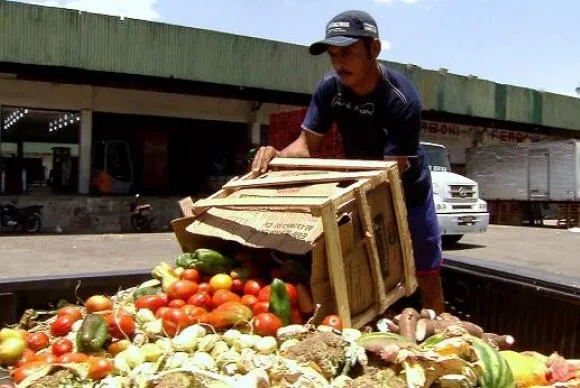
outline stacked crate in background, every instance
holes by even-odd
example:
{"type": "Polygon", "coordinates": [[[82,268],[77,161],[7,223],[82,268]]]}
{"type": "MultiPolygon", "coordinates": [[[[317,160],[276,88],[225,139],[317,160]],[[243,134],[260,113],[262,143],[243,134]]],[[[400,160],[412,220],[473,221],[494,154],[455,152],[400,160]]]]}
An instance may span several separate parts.
{"type": "MultiPolygon", "coordinates": [[[[302,122],[306,114],[307,108],[301,109],[274,113],[270,115],[269,132],[268,136],[270,145],[277,149],[282,149],[286,147],[299,136],[302,122]]],[[[320,150],[311,156],[317,158],[326,158],[343,159],[344,155],[340,136],[335,125],[333,125],[330,131],[322,139],[320,150]]]]}

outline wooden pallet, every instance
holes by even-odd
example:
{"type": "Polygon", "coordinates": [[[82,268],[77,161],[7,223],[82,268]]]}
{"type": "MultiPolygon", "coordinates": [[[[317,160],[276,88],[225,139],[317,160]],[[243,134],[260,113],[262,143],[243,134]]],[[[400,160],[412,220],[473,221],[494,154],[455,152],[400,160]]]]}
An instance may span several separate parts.
{"type": "Polygon", "coordinates": [[[417,286],[411,241],[407,223],[407,217],[402,188],[396,162],[386,162],[316,159],[278,158],[270,162],[270,171],[298,171],[298,175],[267,177],[253,172],[225,184],[220,191],[207,198],[192,202],[187,199],[179,201],[185,217],[172,221],[172,226],[183,251],[190,251],[207,242],[191,236],[185,231],[186,227],[211,209],[218,208],[250,211],[307,212],[321,221],[323,232],[322,241],[312,249],[313,268],[326,268],[330,287],[325,289],[322,274],[312,275],[319,280],[311,280],[311,286],[315,302],[334,308],[347,327],[361,327],[374,319],[400,298],[413,294],[417,286]],[[340,183],[344,186],[328,196],[298,197],[267,197],[229,198],[232,193],[244,189],[277,188],[320,184],[323,183],[340,183]],[[339,225],[339,215],[344,213],[346,209],[357,217],[350,225],[360,225],[363,231],[361,241],[345,240],[345,225],[339,225]],[[371,216],[384,211],[384,221],[377,223],[371,216]],[[390,277],[385,275],[385,266],[389,271],[390,277]],[[388,222],[394,222],[389,229],[388,222]]]}

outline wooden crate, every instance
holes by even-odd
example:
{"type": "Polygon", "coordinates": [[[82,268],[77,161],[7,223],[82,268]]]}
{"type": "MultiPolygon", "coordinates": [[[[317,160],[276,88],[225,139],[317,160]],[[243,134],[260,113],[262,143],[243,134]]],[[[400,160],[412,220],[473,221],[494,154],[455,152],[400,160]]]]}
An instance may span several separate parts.
{"type": "Polygon", "coordinates": [[[199,247],[221,248],[226,241],[257,248],[305,249],[301,242],[308,241],[308,248],[312,260],[310,286],[314,302],[321,305],[320,317],[336,312],[347,326],[360,328],[374,319],[400,298],[414,293],[417,287],[412,249],[402,188],[396,162],[378,162],[314,159],[278,158],[271,161],[269,173],[261,176],[251,173],[229,182],[219,191],[207,198],[192,203],[187,198],[180,201],[185,217],[172,221],[172,227],[183,251],[190,252],[199,247]],[[297,237],[294,229],[280,236],[269,230],[262,229],[262,224],[251,222],[255,220],[276,216],[280,223],[309,225],[312,235],[297,237]],[[315,234],[319,227],[320,235],[315,234]]]}

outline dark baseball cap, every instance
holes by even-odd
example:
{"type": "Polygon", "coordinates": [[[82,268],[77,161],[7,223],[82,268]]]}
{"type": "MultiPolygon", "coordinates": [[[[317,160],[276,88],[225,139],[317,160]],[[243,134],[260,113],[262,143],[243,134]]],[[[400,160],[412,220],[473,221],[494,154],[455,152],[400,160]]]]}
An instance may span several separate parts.
{"type": "Polygon", "coordinates": [[[314,43],[309,48],[309,52],[313,55],[318,55],[324,53],[329,45],[344,47],[356,43],[359,39],[364,37],[375,38],[379,38],[378,28],[377,24],[373,17],[365,11],[355,10],[350,10],[341,13],[332,18],[326,25],[326,34],[325,39],[314,43]]]}

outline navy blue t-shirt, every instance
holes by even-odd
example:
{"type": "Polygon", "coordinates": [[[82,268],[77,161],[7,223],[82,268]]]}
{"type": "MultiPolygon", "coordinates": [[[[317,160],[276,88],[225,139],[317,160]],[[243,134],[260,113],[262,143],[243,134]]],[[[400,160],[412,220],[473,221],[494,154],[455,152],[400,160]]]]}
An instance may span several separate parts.
{"type": "Polygon", "coordinates": [[[372,93],[365,96],[357,96],[344,84],[335,72],[329,72],[318,84],[313,94],[309,108],[301,127],[318,135],[326,134],[335,122],[340,134],[346,158],[353,159],[382,160],[384,156],[418,155],[418,158],[410,158],[411,167],[402,174],[402,181],[408,207],[422,206],[428,198],[432,185],[426,154],[419,142],[421,127],[421,115],[422,109],[419,95],[411,83],[401,74],[380,64],[383,76],[381,81],[372,93]]]}

